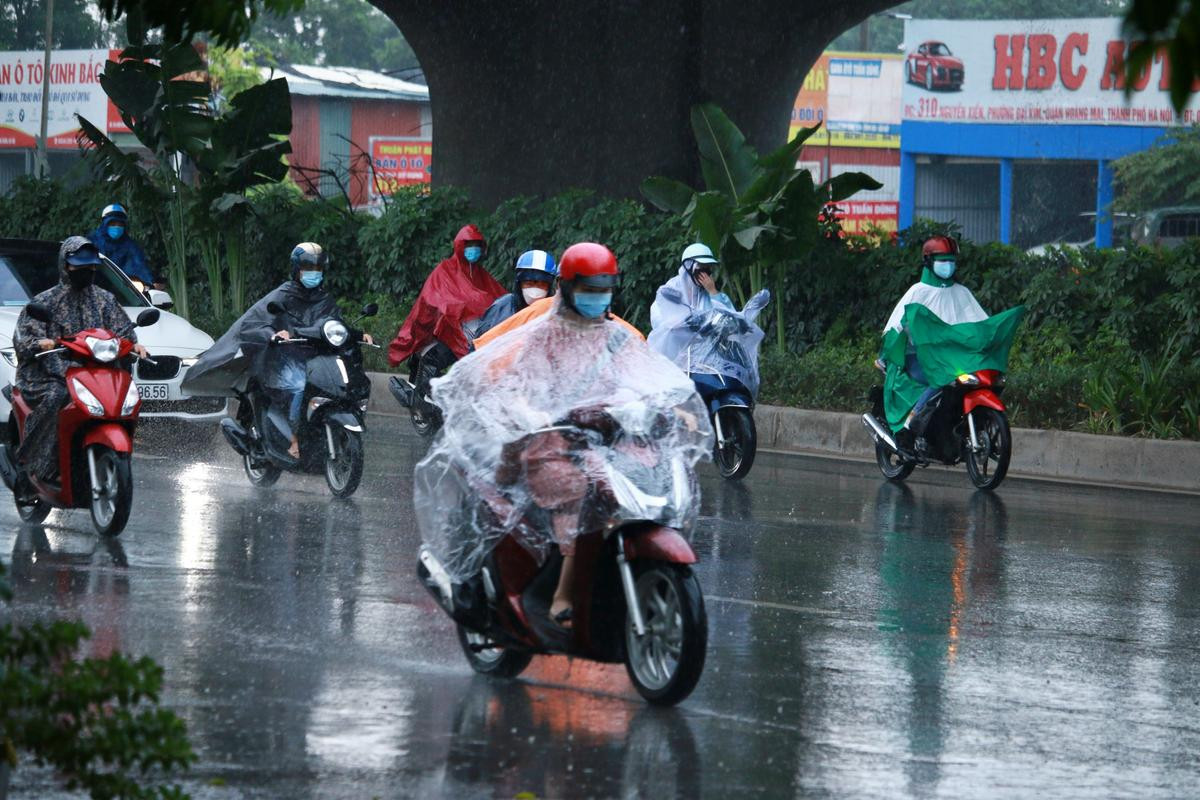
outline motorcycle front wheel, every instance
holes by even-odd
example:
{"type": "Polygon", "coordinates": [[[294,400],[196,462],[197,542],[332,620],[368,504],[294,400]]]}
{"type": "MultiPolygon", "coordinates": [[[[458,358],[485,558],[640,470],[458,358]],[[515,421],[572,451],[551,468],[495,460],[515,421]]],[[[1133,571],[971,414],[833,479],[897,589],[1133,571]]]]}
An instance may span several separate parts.
{"type": "Polygon", "coordinates": [[[631,612],[626,614],[626,670],[635,688],[644,699],[655,705],[674,705],[686,698],[696,686],[702,673],[706,656],[708,629],[703,597],[698,581],[689,566],[649,560],[638,565],[635,586],[635,595],[645,626],[645,635],[638,637],[631,612]]]}
{"type": "Polygon", "coordinates": [[[93,457],[90,461],[94,467],[94,474],[90,476],[93,488],[90,510],[93,523],[98,533],[103,536],[117,536],[124,530],[131,512],[133,491],[130,458],[129,453],[119,453],[102,445],[93,445],[90,449],[93,457]]]}
{"type": "Polygon", "coordinates": [[[430,437],[434,435],[441,426],[440,416],[436,412],[432,413],[427,413],[414,406],[410,413],[412,424],[415,431],[422,437],[430,437]]]}
{"type": "Polygon", "coordinates": [[[967,470],[971,481],[980,490],[991,491],[998,487],[1006,475],[1011,457],[1012,448],[1011,431],[1005,414],[994,409],[980,406],[970,412],[975,424],[976,436],[979,446],[978,452],[972,448],[969,433],[963,443],[967,470]]]}
{"type": "Polygon", "coordinates": [[[457,628],[458,638],[463,651],[470,665],[475,672],[493,677],[510,678],[518,676],[532,660],[532,653],[525,651],[517,651],[497,645],[487,637],[467,629],[460,624],[457,628]]]}
{"type": "Polygon", "coordinates": [[[721,427],[724,438],[724,446],[718,441],[714,446],[714,459],[723,477],[730,480],[739,480],[749,473],[755,460],[757,441],[756,429],[751,411],[747,408],[729,407],[717,410],[720,417],[721,427]]]}
{"type": "Polygon", "coordinates": [[[333,441],[336,458],[330,459],[326,452],[325,475],[328,487],[334,496],[343,499],[353,496],[358,487],[362,478],[364,463],[364,453],[361,436],[358,432],[347,430],[344,426],[327,423],[327,429],[333,441]]]}

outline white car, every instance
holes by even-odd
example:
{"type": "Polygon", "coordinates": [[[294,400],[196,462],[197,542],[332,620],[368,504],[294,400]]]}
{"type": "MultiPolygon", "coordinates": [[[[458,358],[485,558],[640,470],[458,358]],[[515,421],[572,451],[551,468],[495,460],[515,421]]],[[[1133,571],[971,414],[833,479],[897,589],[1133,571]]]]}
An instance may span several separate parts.
{"type": "MultiPolygon", "coordinates": [[[[172,304],[168,293],[154,290],[145,293],[107,258],[98,272],[96,284],[112,293],[132,319],[152,304],[160,308],[160,320],[152,326],[137,329],[138,341],[146,346],[156,365],[138,361],[134,368],[134,377],[143,399],[141,418],[172,418],[198,422],[215,423],[226,415],[228,401],[220,398],[190,398],[181,393],[180,385],[189,367],[195,363],[198,356],[213,345],[213,338],[181,318],[164,309],[172,304]]],[[[0,388],[14,383],[17,362],[12,342],[18,315],[34,295],[59,283],[58,257],[59,243],[32,240],[0,239],[0,388]]],[[[0,424],[9,419],[12,406],[0,393],[0,424]]]]}

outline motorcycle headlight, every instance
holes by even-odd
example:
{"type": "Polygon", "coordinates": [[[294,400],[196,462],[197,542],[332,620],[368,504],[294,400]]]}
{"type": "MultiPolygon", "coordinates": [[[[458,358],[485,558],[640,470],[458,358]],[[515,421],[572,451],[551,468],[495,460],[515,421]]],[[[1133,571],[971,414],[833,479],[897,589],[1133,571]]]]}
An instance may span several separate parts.
{"type": "Polygon", "coordinates": [[[336,320],[329,320],[324,323],[322,330],[324,336],[328,343],[335,347],[340,347],[347,341],[349,334],[347,327],[341,322],[336,320]]]}
{"type": "Polygon", "coordinates": [[[979,385],[981,382],[977,376],[973,374],[960,374],[957,379],[958,383],[964,385],[979,385]]]}
{"type": "Polygon", "coordinates": [[[104,362],[110,362],[116,359],[119,353],[119,343],[117,339],[101,339],[94,337],[86,337],[85,342],[91,351],[93,356],[99,361],[104,362]]]}
{"type": "Polygon", "coordinates": [[[140,395],[136,384],[131,382],[123,402],[121,412],[121,416],[127,416],[132,413],[140,398],[140,395]]]}
{"type": "Polygon", "coordinates": [[[103,406],[93,393],[76,378],[72,380],[76,397],[84,406],[89,413],[95,416],[103,416],[105,412],[103,406]]]}
{"type": "Polygon", "coordinates": [[[18,366],[17,357],[14,349],[5,349],[0,350],[0,354],[7,363],[14,368],[18,366]]]}

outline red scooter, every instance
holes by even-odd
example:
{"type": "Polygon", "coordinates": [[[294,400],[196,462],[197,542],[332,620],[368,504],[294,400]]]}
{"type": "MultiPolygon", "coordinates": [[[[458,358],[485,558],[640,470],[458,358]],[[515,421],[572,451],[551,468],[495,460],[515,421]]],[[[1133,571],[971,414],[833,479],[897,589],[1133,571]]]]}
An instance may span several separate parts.
{"type": "MultiPolygon", "coordinates": [[[[11,397],[13,414],[9,421],[9,442],[0,447],[0,472],[7,487],[12,490],[20,519],[40,524],[54,508],[89,508],[96,531],[105,536],[116,536],[126,527],[132,504],[131,454],[141,399],[130,372],[120,364],[133,350],[133,343],[104,329],[90,329],[57,339],[56,347],[38,354],[38,358],[60,353],[74,362],[64,376],[70,400],[57,416],[61,486],[52,485],[29,473],[15,456],[16,443],[21,440],[31,408],[16,387],[6,387],[4,391],[11,397]]],[[[146,309],[137,317],[136,326],[151,327],[160,318],[158,309],[146,309]]],[[[31,317],[42,322],[50,322],[49,310],[33,303],[26,308],[31,317]]]]}
{"type": "MultiPolygon", "coordinates": [[[[528,515],[485,556],[481,570],[466,581],[456,583],[427,546],[421,548],[417,572],[426,588],[457,624],[461,646],[474,671],[500,677],[516,677],[537,654],[559,653],[602,662],[623,663],[636,689],[649,702],[661,705],[677,704],[691,693],[703,672],[707,642],[707,619],[701,589],[691,567],[698,559],[679,529],[687,526],[697,489],[694,471],[678,458],[661,458],[651,437],[627,437],[621,446],[605,448],[614,455],[604,464],[602,479],[595,481],[584,504],[590,532],[576,537],[572,626],[568,632],[548,621],[548,611],[563,561],[556,546],[542,564],[515,538],[531,529],[545,529],[548,522],[537,510],[528,515]]],[[[614,421],[596,424],[575,419],[535,432],[509,447],[512,452],[538,444],[539,437],[554,437],[551,447],[565,442],[565,456],[583,459],[589,448],[613,437],[614,421]]],[[[468,526],[495,529],[498,520],[510,518],[511,507],[503,487],[475,485],[476,498],[460,511],[468,526]]]]}

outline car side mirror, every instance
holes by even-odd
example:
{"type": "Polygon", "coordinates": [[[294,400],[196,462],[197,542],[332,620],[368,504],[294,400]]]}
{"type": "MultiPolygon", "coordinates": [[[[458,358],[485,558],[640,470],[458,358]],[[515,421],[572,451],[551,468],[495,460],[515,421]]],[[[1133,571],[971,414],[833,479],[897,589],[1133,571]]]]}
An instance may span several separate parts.
{"type": "Polygon", "coordinates": [[[42,304],[34,303],[26,304],[26,311],[33,319],[43,323],[50,323],[52,320],[52,316],[48,308],[42,304]]]}
{"type": "Polygon", "coordinates": [[[379,307],[377,303],[372,302],[364,306],[362,310],[362,317],[371,317],[376,315],[379,311],[379,307]]]}
{"type": "Polygon", "coordinates": [[[151,288],[146,291],[146,295],[153,306],[165,310],[173,308],[173,299],[169,293],[165,291],[151,288]]]}
{"type": "Polygon", "coordinates": [[[135,323],[136,327],[148,327],[154,325],[159,321],[161,314],[157,308],[146,309],[139,313],[135,323]]]}

